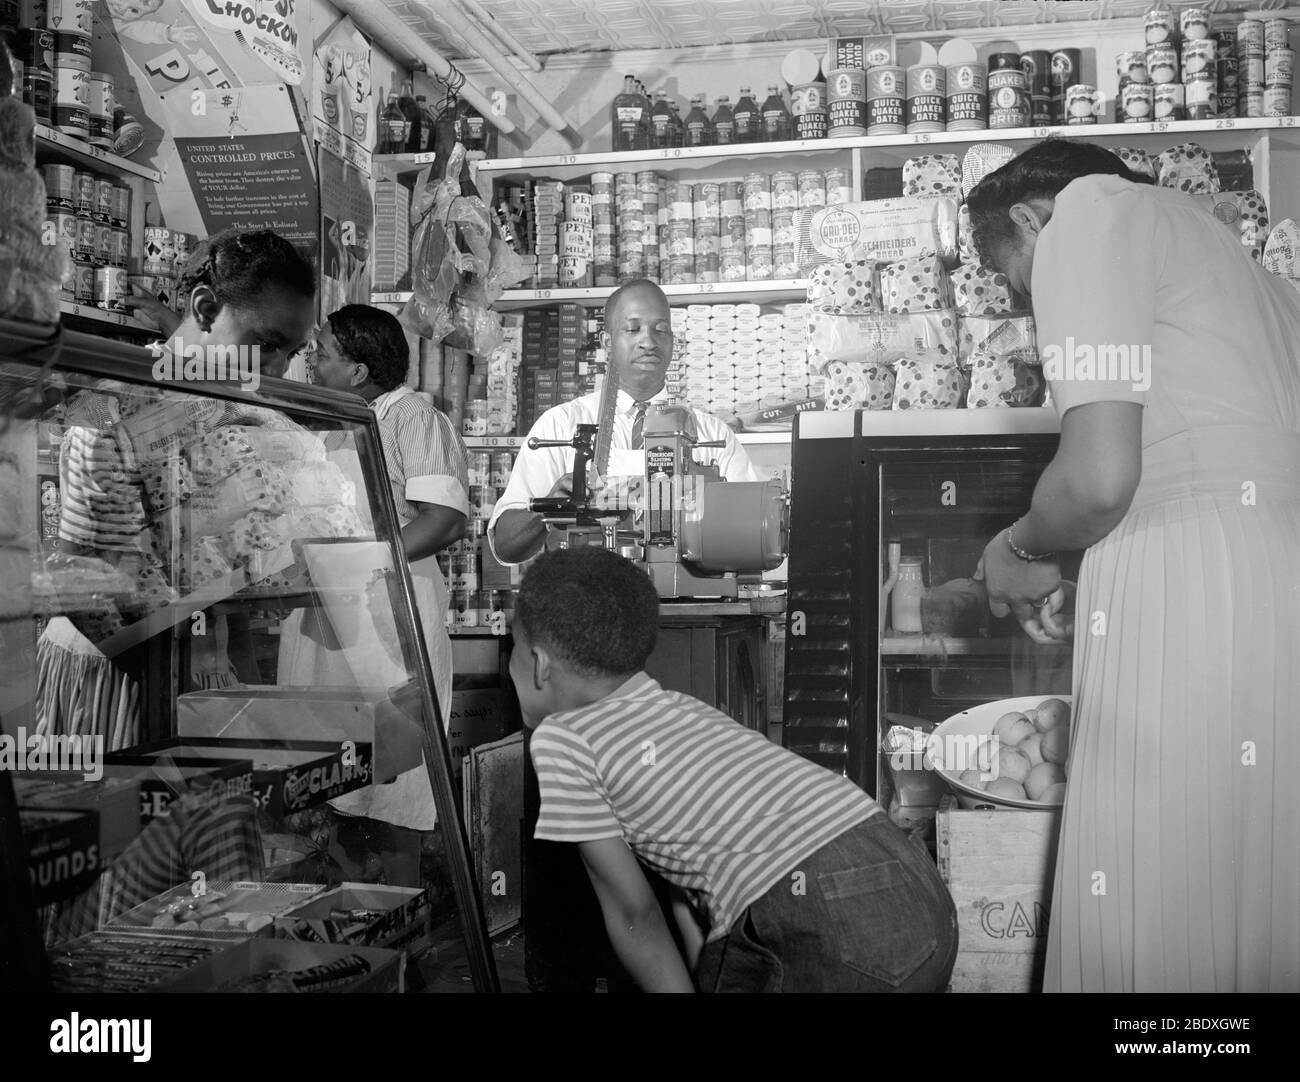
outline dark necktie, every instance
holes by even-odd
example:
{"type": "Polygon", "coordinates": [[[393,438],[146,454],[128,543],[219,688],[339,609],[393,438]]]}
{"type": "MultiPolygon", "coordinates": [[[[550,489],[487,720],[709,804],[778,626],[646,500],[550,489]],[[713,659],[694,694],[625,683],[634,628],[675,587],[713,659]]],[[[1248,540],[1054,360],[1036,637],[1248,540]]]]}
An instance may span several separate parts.
{"type": "Polygon", "coordinates": [[[649,403],[648,401],[635,401],[636,412],[633,424],[630,447],[634,450],[643,448],[643,426],[649,403]]]}

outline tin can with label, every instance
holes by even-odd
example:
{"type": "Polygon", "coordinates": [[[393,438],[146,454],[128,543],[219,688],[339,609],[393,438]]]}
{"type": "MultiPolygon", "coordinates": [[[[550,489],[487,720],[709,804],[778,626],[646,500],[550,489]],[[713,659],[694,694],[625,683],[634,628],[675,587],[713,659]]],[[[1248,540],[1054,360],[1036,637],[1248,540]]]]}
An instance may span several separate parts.
{"type": "Polygon", "coordinates": [[[104,177],[96,177],[94,184],[94,193],[93,216],[96,221],[105,224],[111,224],[113,204],[113,183],[111,179],[104,177]]]}
{"type": "Polygon", "coordinates": [[[910,134],[945,131],[946,118],[946,68],[939,65],[915,65],[907,70],[905,111],[906,131],[910,134]]]}
{"type": "Polygon", "coordinates": [[[1238,113],[1238,99],[1237,90],[1221,90],[1218,95],[1218,116],[1227,118],[1236,117],[1238,113]]]}
{"type": "Polygon", "coordinates": [[[772,207],[770,180],[767,174],[757,173],[752,173],[745,176],[744,181],[744,208],[746,212],[755,210],[770,211],[772,207]]]}
{"type": "Polygon", "coordinates": [[[162,226],[147,226],[144,232],[144,242],[145,246],[142,267],[143,273],[168,276],[174,274],[174,250],[171,231],[162,226]]]}
{"type": "Polygon", "coordinates": [[[482,486],[492,484],[491,477],[491,451],[469,450],[467,456],[467,478],[469,486],[482,486]]]}
{"type": "Polygon", "coordinates": [[[667,262],[667,283],[680,285],[694,284],[694,254],[686,256],[670,256],[667,262]]]}
{"type": "Polygon", "coordinates": [[[76,208],[75,187],[76,183],[75,178],[76,172],[73,166],[60,164],[45,164],[41,168],[46,190],[47,206],[75,212],[76,208]]]}
{"type": "Polygon", "coordinates": [[[1148,122],[1152,119],[1154,103],[1155,84],[1131,82],[1123,88],[1121,106],[1125,123],[1141,123],[1148,122]]]}
{"type": "Polygon", "coordinates": [[[1239,62],[1236,56],[1231,54],[1225,55],[1221,49],[1216,59],[1217,80],[1220,92],[1232,91],[1234,98],[1238,87],[1238,78],[1239,62]]]}
{"type": "Polygon", "coordinates": [[[478,627],[478,608],[470,608],[471,591],[463,587],[457,587],[450,590],[450,606],[453,613],[453,627],[458,630],[471,629],[478,627]]]}
{"type": "Polygon", "coordinates": [[[1086,84],[1074,84],[1067,88],[1065,98],[1066,123],[1071,125],[1080,124],[1096,124],[1097,114],[1099,101],[1097,89],[1093,86],[1086,84]]]}
{"type": "Polygon", "coordinates": [[[52,107],[52,125],[62,133],[85,140],[89,133],[89,95],[88,72],[69,67],[59,66],[55,71],[52,107]]]}
{"type": "Polygon", "coordinates": [[[61,292],[64,300],[70,302],[75,302],[76,280],[76,270],[78,265],[74,262],[69,265],[61,281],[61,292]]]}
{"type": "Polygon", "coordinates": [[[1028,127],[1030,115],[1027,85],[1023,71],[1018,66],[990,72],[988,78],[989,124],[991,129],[1028,127]]]}
{"type": "Polygon", "coordinates": [[[894,66],[881,66],[867,69],[867,135],[903,134],[906,130],[905,117],[906,85],[906,76],[903,68],[894,66]]]}
{"type": "Polygon", "coordinates": [[[987,113],[987,77],[984,64],[959,64],[946,67],[947,131],[980,130],[988,128],[987,113]]]}
{"type": "Polygon", "coordinates": [[[740,181],[722,181],[720,187],[720,218],[726,219],[743,213],[744,205],[743,186],[740,181]]]}
{"type": "Polygon", "coordinates": [[[1146,83],[1150,81],[1145,50],[1132,50],[1119,53],[1116,60],[1117,73],[1121,80],[1126,78],[1132,83],[1146,83]]]}
{"type": "Polygon", "coordinates": [[[78,215],[93,216],[96,198],[95,188],[97,177],[93,173],[82,171],[75,171],[74,176],[73,195],[74,209],[78,215]]]}
{"type": "Polygon", "coordinates": [[[76,221],[76,250],[77,258],[93,262],[95,255],[95,224],[91,216],[78,214],[76,221]]]}
{"type": "Polygon", "coordinates": [[[834,69],[828,74],[827,87],[828,109],[828,134],[831,138],[866,134],[866,72],[861,69],[834,69]]]}
{"type": "Polygon", "coordinates": [[[1152,82],[1156,84],[1168,84],[1178,81],[1178,55],[1175,47],[1167,44],[1156,44],[1148,47],[1146,53],[1147,68],[1152,82]]]}
{"type": "Polygon", "coordinates": [[[819,81],[810,83],[801,84],[793,88],[791,99],[792,105],[791,112],[796,118],[808,112],[826,111],[828,104],[826,83],[819,81]]]}
{"type": "Polygon", "coordinates": [[[26,29],[20,29],[14,39],[14,49],[17,60],[24,65],[25,69],[33,69],[52,80],[54,72],[54,33],[46,28],[29,25],[26,29]]]}
{"type": "Polygon", "coordinates": [[[1166,9],[1156,9],[1147,12],[1144,18],[1145,42],[1149,45],[1171,43],[1175,37],[1176,17],[1173,11],[1166,9]]]}
{"type": "Polygon", "coordinates": [[[826,206],[846,204],[854,201],[855,195],[848,170],[841,167],[833,167],[825,170],[826,194],[826,206]]]}
{"type": "Polygon", "coordinates": [[[1051,55],[1051,88],[1053,95],[1063,96],[1070,85],[1081,85],[1082,63],[1081,50],[1068,48],[1053,51],[1051,55]]]}
{"type": "Polygon", "coordinates": [[[772,241],[774,248],[794,245],[796,237],[796,233],[793,210],[779,210],[772,213],[772,241]]]}
{"type": "Polygon", "coordinates": [[[489,483],[494,487],[503,491],[508,485],[514,462],[514,453],[509,451],[498,451],[491,454],[489,483]]]}
{"type": "Polygon", "coordinates": [[[53,91],[53,77],[33,67],[24,67],[22,77],[22,101],[33,109],[37,123],[49,126],[52,119],[53,91]]]}
{"type": "Polygon", "coordinates": [[[1020,66],[1026,77],[1027,85],[1031,95],[1051,95],[1051,52],[1046,50],[1031,50],[1020,55],[1020,66]]]}
{"type": "Polygon", "coordinates": [[[116,227],[125,229],[129,227],[131,195],[131,190],[128,186],[120,184],[112,184],[112,204],[110,216],[110,223],[116,227]]]}
{"type": "Polygon", "coordinates": [[[1238,57],[1238,90],[1260,91],[1265,84],[1266,64],[1263,57],[1238,57]]]}
{"type": "Polygon", "coordinates": [[[1265,43],[1264,24],[1261,20],[1247,19],[1239,23],[1236,30],[1237,38],[1237,53],[1238,57],[1258,56],[1262,58],[1265,52],[1265,43]]]}
{"type": "Polygon", "coordinates": [[[91,72],[89,79],[89,140],[92,144],[111,149],[113,142],[113,117],[115,105],[113,75],[101,72],[91,72]]]}
{"type": "Polygon", "coordinates": [[[827,138],[829,130],[829,112],[827,108],[806,110],[795,118],[796,137],[801,140],[810,140],[827,138]]]}
{"type": "Polygon", "coordinates": [[[42,0],[45,8],[44,25],[56,33],[74,33],[88,37],[93,33],[93,21],[92,0],[42,0]]]}
{"type": "Polygon", "coordinates": [[[95,305],[95,266],[90,261],[74,261],[74,297],[75,303],[85,305],[95,305]]]}
{"type": "Polygon", "coordinates": [[[1184,81],[1184,90],[1185,118],[1189,120],[1204,120],[1215,116],[1217,108],[1217,83],[1213,77],[1197,76],[1184,81]]]}
{"type": "Polygon", "coordinates": [[[1238,116],[1249,118],[1260,118],[1264,116],[1264,91],[1260,89],[1255,91],[1239,91],[1238,98],[1238,116]]]}
{"type": "Polygon", "coordinates": [[[1188,40],[1204,40],[1210,38],[1210,12],[1202,7],[1183,8],[1179,13],[1180,35],[1185,44],[1188,40]]]}
{"type": "Polygon", "coordinates": [[[1158,121],[1176,121],[1185,119],[1185,93],[1183,83],[1164,83],[1154,86],[1154,118],[1158,121]]]}
{"type": "Polygon", "coordinates": [[[1199,38],[1183,42],[1182,55],[1182,71],[1183,81],[1187,82],[1191,77],[1215,74],[1216,43],[1210,38],[1199,38]]]}
{"type": "Polygon", "coordinates": [[[772,174],[771,181],[772,211],[797,209],[798,204],[798,178],[796,173],[788,171],[780,171],[772,174]]]}
{"type": "Polygon", "coordinates": [[[55,70],[62,67],[84,71],[88,76],[91,70],[92,46],[90,34],[72,33],[55,31],[53,48],[55,70]]]}
{"type": "Polygon", "coordinates": [[[51,213],[50,217],[59,243],[65,247],[69,254],[70,259],[77,259],[78,217],[72,212],[61,209],[51,213]]]}
{"type": "Polygon", "coordinates": [[[110,225],[110,252],[109,261],[110,265],[124,267],[128,265],[130,250],[129,232],[125,229],[110,225]]]}
{"type": "Polygon", "coordinates": [[[1290,20],[1283,18],[1263,20],[1262,35],[1265,52],[1280,48],[1289,48],[1290,20]]]}
{"type": "Polygon", "coordinates": [[[94,301],[96,306],[102,309],[113,311],[125,311],[125,299],[128,294],[127,274],[124,268],[107,266],[102,266],[95,269],[95,290],[94,301]]]}
{"type": "Polygon", "coordinates": [[[1292,115],[1291,110],[1292,87],[1266,87],[1262,96],[1262,115],[1266,117],[1282,117],[1292,115]]]}
{"type": "Polygon", "coordinates": [[[825,175],[819,170],[804,170],[799,172],[797,177],[798,189],[799,208],[824,206],[826,201],[825,175]]]}
{"type": "Polygon", "coordinates": [[[991,77],[994,72],[1011,70],[1022,71],[1019,53],[1002,52],[990,55],[988,63],[988,73],[991,77]]]}
{"type": "Polygon", "coordinates": [[[95,250],[94,261],[97,266],[106,266],[111,264],[113,252],[112,227],[106,223],[100,222],[94,222],[95,238],[95,250]]]}
{"type": "Polygon", "coordinates": [[[692,206],[692,215],[693,219],[710,218],[717,218],[720,212],[721,185],[715,182],[703,182],[695,185],[692,206]]]}
{"type": "Polygon", "coordinates": [[[1265,88],[1274,87],[1289,87],[1293,85],[1294,65],[1294,51],[1286,48],[1271,49],[1267,54],[1265,64],[1265,88]]]}

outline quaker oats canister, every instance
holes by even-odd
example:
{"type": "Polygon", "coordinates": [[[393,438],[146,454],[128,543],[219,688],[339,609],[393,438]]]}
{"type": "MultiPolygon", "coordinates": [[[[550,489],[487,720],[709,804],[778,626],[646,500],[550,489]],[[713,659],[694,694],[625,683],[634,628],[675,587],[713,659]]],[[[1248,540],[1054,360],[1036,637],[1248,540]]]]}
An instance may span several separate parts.
{"type": "Polygon", "coordinates": [[[903,68],[894,66],[877,66],[867,70],[867,135],[903,134],[906,130],[905,118],[906,76],[903,68]]]}
{"type": "Polygon", "coordinates": [[[905,119],[907,133],[912,134],[944,131],[946,120],[946,69],[939,65],[915,65],[906,70],[906,86],[905,119]]]}
{"type": "Polygon", "coordinates": [[[832,138],[865,135],[867,115],[866,96],[866,72],[861,69],[836,69],[829,73],[827,84],[828,100],[828,135],[832,138]]]}
{"type": "Polygon", "coordinates": [[[984,64],[968,63],[948,66],[946,74],[947,131],[982,130],[988,128],[987,107],[987,74],[984,64]]]}

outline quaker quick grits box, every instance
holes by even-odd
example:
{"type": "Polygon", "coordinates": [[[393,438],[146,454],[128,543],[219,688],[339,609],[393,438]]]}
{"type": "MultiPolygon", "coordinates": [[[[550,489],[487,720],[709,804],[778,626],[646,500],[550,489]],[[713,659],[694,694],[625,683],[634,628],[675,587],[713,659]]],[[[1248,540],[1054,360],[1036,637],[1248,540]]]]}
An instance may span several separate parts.
{"type": "Polygon", "coordinates": [[[239,992],[292,992],[401,993],[404,989],[404,952],[364,946],[300,942],[276,939],[250,939],[201,961],[177,979],[158,989],[170,993],[239,992]]]}
{"type": "Polygon", "coordinates": [[[186,881],[115,917],[106,927],[114,931],[188,935],[202,938],[241,939],[257,936],[272,937],[274,919],[325,891],[324,885],[312,884],[214,881],[210,882],[186,881]]]}
{"type": "Polygon", "coordinates": [[[291,687],[259,685],[184,693],[177,698],[177,723],[179,736],[215,738],[227,741],[262,740],[361,742],[373,745],[375,782],[383,783],[421,764],[418,685],[410,683],[391,689],[372,687],[291,687]]]}
{"type": "Polygon", "coordinates": [[[432,944],[431,910],[428,892],[422,889],[372,884],[344,883],[337,888],[315,895],[274,919],[275,937],[301,941],[349,944],[403,950],[413,955],[432,944]]]}
{"type": "Polygon", "coordinates": [[[197,737],[179,737],[132,749],[130,756],[109,756],[111,760],[138,763],[175,759],[185,762],[244,760],[252,763],[252,795],[260,809],[277,819],[371,784],[372,747],[369,743],[336,741],[229,740],[197,737]]]}

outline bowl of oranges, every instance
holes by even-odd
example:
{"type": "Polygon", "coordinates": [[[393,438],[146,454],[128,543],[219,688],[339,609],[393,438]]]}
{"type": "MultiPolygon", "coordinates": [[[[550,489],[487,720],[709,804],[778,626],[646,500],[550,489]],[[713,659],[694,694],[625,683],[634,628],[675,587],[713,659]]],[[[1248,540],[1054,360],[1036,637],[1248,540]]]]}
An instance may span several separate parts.
{"type": "Polygon", "coordinates": [[[1064,800],[1071,727],[1071,698],[1067,696],[1028,696],[985,703],[953,715],[937,726],[926,743],[925,762],[947,782],[962,808],[1010,808],[1028,810],[1045,810],[1061,806],[1064,800]]]}

